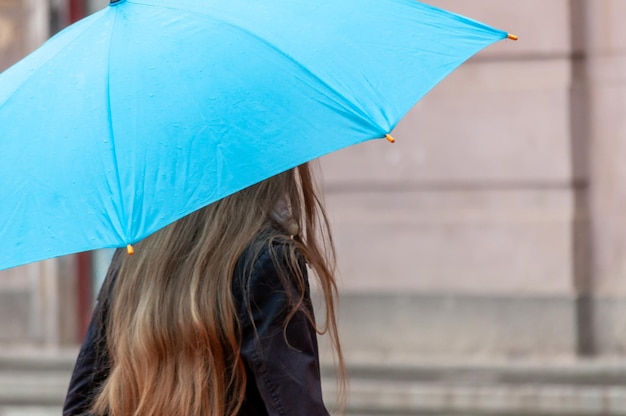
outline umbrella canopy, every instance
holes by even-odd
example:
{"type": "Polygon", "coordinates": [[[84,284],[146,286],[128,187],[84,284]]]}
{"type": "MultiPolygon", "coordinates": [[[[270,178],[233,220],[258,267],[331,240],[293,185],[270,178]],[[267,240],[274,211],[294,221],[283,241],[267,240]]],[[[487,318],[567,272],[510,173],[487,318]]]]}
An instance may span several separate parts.
{"type": "Polygon", "coordinates": [[[410,108],[445,76],[478,51],[508,35],[481,23],[410,0],[121,0],[66,29],[29,56],[0,75],[0,270],[42,259],[86,250],[131,245],[170,223],[210,203],[278,173],[325,154],[356,143],[386,136],[410,108]]]}

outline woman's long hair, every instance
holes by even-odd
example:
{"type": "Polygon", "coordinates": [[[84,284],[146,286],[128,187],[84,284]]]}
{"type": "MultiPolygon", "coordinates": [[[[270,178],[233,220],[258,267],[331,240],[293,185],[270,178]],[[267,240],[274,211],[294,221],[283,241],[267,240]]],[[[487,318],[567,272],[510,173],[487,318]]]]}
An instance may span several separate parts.
{"type": "Polygon", "coordinates": [[[247,381],[245,368],[240,355],[240,329],[235,303],[231,289],[236,265],[247,247],[261,236],[289,241],[291,268],[300,288],[304,288],[296,251],[301,254],[316,276],[325,301],[325,322],[317,328],[320,333],[328,331],[338,359],[340,380],[343,387],[343,363],[335,318],[336,285],[334,278],[334,249],[325,212],[315,190],[309,166],[305,164],[247,188],[180,219],[137,244],[134,256],[125,256],[112,292],[110,310],[107,320],[107,348],[110,359],[110,373],[93,403],[92,410],[95,415],[125,416],[136,415],[188,415],[235,416],[243,403],[247,381]],[[294,238],[284,233],[266,231],[280,228],[272,224],[272,214],[281,200],[288,204],[300,234],[294,238]]]}

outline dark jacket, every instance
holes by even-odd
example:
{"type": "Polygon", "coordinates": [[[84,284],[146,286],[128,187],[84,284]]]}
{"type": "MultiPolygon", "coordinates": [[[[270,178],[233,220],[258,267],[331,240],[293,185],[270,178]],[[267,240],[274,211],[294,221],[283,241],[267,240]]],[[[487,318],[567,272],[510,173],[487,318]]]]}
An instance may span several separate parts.
{"type": "MultiPolygon", "coordinates": [[[[292,300],[288,293],[298,293],[295,283],[284,278],[280,270],[288,270],[285,265],[277,264],[271,259],[269,246],[264,245],[253,263],[248,283],[246,277],[244,255],[237,266],[233,282],[233,294],[242,330],[241,354],[246,366],[248,381],[245,401],[239,415],[270,416],[329,415],[322,400],[316,332],[303,311],[298,311],[289,322],[287,330],[283,330],[286,314],[290,309],[292,300]]],[[[108,294],[116,278],[119,266],[119,257],[127,254],[117,250],[99,296],[95,310],[73,372],[64,406],[63,416],[86,414],[95,392],[108,375],[108,360],[105,343],[106,323],[109,304],[108,294]]],[[[308,281],[306,281],[305,310],[312,314],[308,281]]],[[[306,279],[306,268],[303,261],[300,266],[306,279]]],[[[285,258],[279,251],[278,259],[285,258]]]]}

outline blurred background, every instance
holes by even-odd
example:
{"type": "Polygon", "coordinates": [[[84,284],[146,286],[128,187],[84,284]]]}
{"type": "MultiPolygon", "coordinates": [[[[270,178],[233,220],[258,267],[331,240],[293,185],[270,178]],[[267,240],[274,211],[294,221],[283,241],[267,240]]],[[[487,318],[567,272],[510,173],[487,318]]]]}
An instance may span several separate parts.
{"type": "MultiPolygon", "coordinates": [[[[621,29],[626,19],[626,0],[428,0],[431,4],[459,12],[520,36],[519,42],[504,41],[482,52],[449,77],[415,107],[394,132],[395,145],[382,140],[359,145],[325,157],[321,162],[322,179],[337,244],[340,274],[340,328],[350,382],[347,415],[543,415],[626,415],[626,39],[621,29]]],[[[101,251],[41,262],[0,273],[0,416],[59,414],[70,372],[111,252],[101,251]]],[[[7,68],[68,24],[106,6],[106,0],[0,0],[0,71],[7,68]]],[[[327,403],[335,399],[330,353],[322,352],[327,403]]]]}

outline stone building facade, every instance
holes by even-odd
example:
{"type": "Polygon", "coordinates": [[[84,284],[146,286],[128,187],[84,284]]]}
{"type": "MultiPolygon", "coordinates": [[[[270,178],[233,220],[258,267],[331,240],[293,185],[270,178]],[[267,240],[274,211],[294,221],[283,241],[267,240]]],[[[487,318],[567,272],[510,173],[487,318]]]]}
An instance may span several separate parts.
{"type": "Polygon", "coordinates": [[[626,148],[626,41],[619,33],[620,23],[626,16],[626,0],[527,0],[523,2],[439,0],[431,3],[490,22],[520,36],[520,42],[505,41],[484,51],[439,85],[397,126],[395,146],[375,141],[326,157],[324,169],[331,213],[334,217],[344,279],[343,316],[351,322],[344,327],[347,349],[367,349],[383,355],[399,352],[421,356],[451,354],[510,357],[622,355],[626,350],[626,216],[626,176],[621,159],[626,148]]]}
{"type": "MultiPolygon", "coordinates": [[[[626,39],[620,31],[626,15],[626,0],[527,0],[515,2],[496,0],[430,0],[432,4],[465,14],[521,36],[518,42],[505,41],[485,50],[440,84],[407,115],[394,132],[397,142],[393,145],[381,140],[356,146],[322,158],[321,165],[328,209],[334,229],[340,268],[340,322],[346,358],[353,374],[366,382],[354,384],[356,409],[380,410],[380,414],[423,414],[416,410],[439,394],[432,388],[453,368],[466,375],[469,367],[481,381],[519,377],[535,384],[534,373],[561,386],[585,382],[591,390],[555,393],[547,386],[535,401],[590,395],[589,413],[608,397],[606,414],[626,414],[626,392],[619,390],[626,380],[613,375],[625,368],[626,344],[626,168],[626,39]],[[399,399],[405,407],[385,403],[412,380],[419,383],[399,399]],[[394,383],[369,389],[367,381],[389,377],[394,383]],[[562,374],[580,378],[572,381],[562,374]]],[[[0,273],[0,351],[26,344],[31,349],[57,349],[76,343],[76,260],[69,257],[0,273]]],[[[0,68],[5,68],[47,37],[51,7],[63,7],[62,3],[33,0],[5,0],[0,3],[0,68]]],[[[471,391],[474,403],[501,395],[497,382],[492,391],[471,391]]],[[[429,408],[433,413],[450,405],[441,397],[467,393],[463,386],[440,392],[442,406],[429,408]]],[[[522,410],[524,399],[512,393],[503,401],[511,412],[522,410]]],[[[554,414],[569,414],[554,404],[554,414]]]]}

